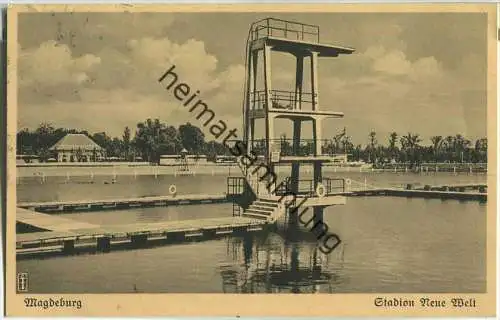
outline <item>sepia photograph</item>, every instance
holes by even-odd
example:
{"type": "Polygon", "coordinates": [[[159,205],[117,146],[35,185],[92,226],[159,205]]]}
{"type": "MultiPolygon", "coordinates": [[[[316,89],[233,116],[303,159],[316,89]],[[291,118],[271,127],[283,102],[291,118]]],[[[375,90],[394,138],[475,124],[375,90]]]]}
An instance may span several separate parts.
{"type": "Polygon", "coordinates": [[[460,315],[495,315],[496,209],[496,9],[495,5],[425,6],[281,6],[277,5],[119,6],[12,6],[7,13],[7,146],[7,314],[16,315],[244,315],[255,314],[284,315],[437,314],[460,315]]]}

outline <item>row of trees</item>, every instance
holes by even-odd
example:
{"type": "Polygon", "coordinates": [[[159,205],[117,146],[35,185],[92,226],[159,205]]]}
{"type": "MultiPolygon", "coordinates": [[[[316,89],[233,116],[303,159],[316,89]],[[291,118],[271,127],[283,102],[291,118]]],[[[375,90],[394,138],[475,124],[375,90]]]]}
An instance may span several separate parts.
{"type": "Polygon", "coordinates": [[[423,145],[423,140],[419,134],[409,133],[401,136],[395,132],[390,133],[387,139],[387,144],[379,144],[375,130],[369,133],[367,143],[364,147],[359,144],[355,146],[346,132],[345,127],[342,132],[334,137],[330,142],[325,143],[324,147],[328,153],[338,154],[339,153],[345,153],[350,155],[353,161],[363,161],[377,165],[390,162],[401,163],[408,163],[412,165],[417,165],[424,162],[479,163],[487,163],[487,138],[482,138],[475,141],[468,140],[460,134],[444,136],[437,135],[430,138],[430,145],[423,145]]]}
{"type": "Polygon", "coordinates": [[[43,162],[54,155],[49,149],[67,134],[72,133],[85,134],[99,145],[105,149],[107,157],[117,157],[131,162],[138,157],[150,162],[159,162],[160,156],[165,154],[170,155],[179,154],[184,147],[190,154],[205,155],[229,154],[227,149],[220,143],[213,141],[205,142],[205,137],[201,129],[188,123],[176,127],[167,125],[156,119],[147,119],[146,121],[138,123],[133,137],[130,127],[125,127],[121,137],[110,137],[106,132],[90,133],[84,130],[57,128],[48,123],[42,123],[36,130],[23,129],[17,133],[17,154],[38,155],[43,162]]]}
{"type": "MultiPolygon", "coordinates": [[[[213,141],[205,141],[205,136],[200,128],[188,123],[176,127],[165,124],[158,119],[149,119],[136,125],[134,137],[129,127],[125,127],[121,137],[111,137],[104,132],[92,133],[73,129],[55,128],[47,123],[43,123],[36,129],[32,131],[24,129],[17,133],[17,149],[19,154],[34,154],[45,160],[52,156],[49,148],[68,133],[84,133],[105,149],[108,157],[117,157],[130,161],[140,157],[145,161],[158,163],[161,155],[169,155],[179,154],[184,147],[190,154],[205,155],[210,159],[218,155],[230,155],[229,150],[219,142],[213,141]]],[[[363,161],[377,165],[390,162],[407,163],[414,165],[424,162],[487,162],[487,138],[482,138],[473,142],[459,134],[452,136],[433,136],[430,140],[428,145],[423,145],[423,140],[419,135],[410,133],[403,135],[393,132],[387,137],[386,144],[379,143],[375,130],[369,133],[366,145],[354,145],[345,128],[341,132],[329,140],[323,142],[323,152],[330,154],[348,154],[351,161],[363,161]]],[[[281,149],[292,149],[289,140],[282,136],[281,149]]]]}

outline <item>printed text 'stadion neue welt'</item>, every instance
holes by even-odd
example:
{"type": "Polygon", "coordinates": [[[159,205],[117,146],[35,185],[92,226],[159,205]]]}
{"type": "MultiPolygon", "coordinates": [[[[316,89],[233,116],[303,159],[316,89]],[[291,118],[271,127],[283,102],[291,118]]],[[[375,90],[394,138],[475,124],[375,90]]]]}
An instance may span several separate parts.
{"type": "Polygon", "coordinates": [[[440,299],[424,297],[417,299],[389,298],[382,297],[378,297],[374,299],[374,305],[377,307],[400,308],[410,308],[414,307],[433,308],[445,308],[449,307],[460,308],[472,308],[476,307],[476,300],[473,298],[462,298],[440,299]]]}

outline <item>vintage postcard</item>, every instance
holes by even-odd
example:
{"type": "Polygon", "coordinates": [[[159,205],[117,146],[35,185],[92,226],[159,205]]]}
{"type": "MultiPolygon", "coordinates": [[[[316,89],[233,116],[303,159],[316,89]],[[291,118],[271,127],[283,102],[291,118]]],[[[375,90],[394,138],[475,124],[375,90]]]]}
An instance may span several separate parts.
{"type": "Polygon", "coordinates": [[[12,6],[7,9],[7,129],[8,135],[6,291],[7,314],[14,316],[390,316],[494,316],[496,287],[496,48],[496,5],[263,5],[242,5],[12,6]]]}

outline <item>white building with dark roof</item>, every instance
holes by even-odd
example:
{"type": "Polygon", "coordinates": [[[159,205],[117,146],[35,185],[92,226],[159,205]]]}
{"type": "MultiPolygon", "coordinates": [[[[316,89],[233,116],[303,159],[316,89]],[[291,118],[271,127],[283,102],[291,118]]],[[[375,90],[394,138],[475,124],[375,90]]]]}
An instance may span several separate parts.
{"type": "Polygon", "coordinates": [[[105,150],[85,134],[67,134],[48,150],[50,150],[56,153],[56,158],[58,162],[93,162],[102,160],[105,156],[105,150]]]}

